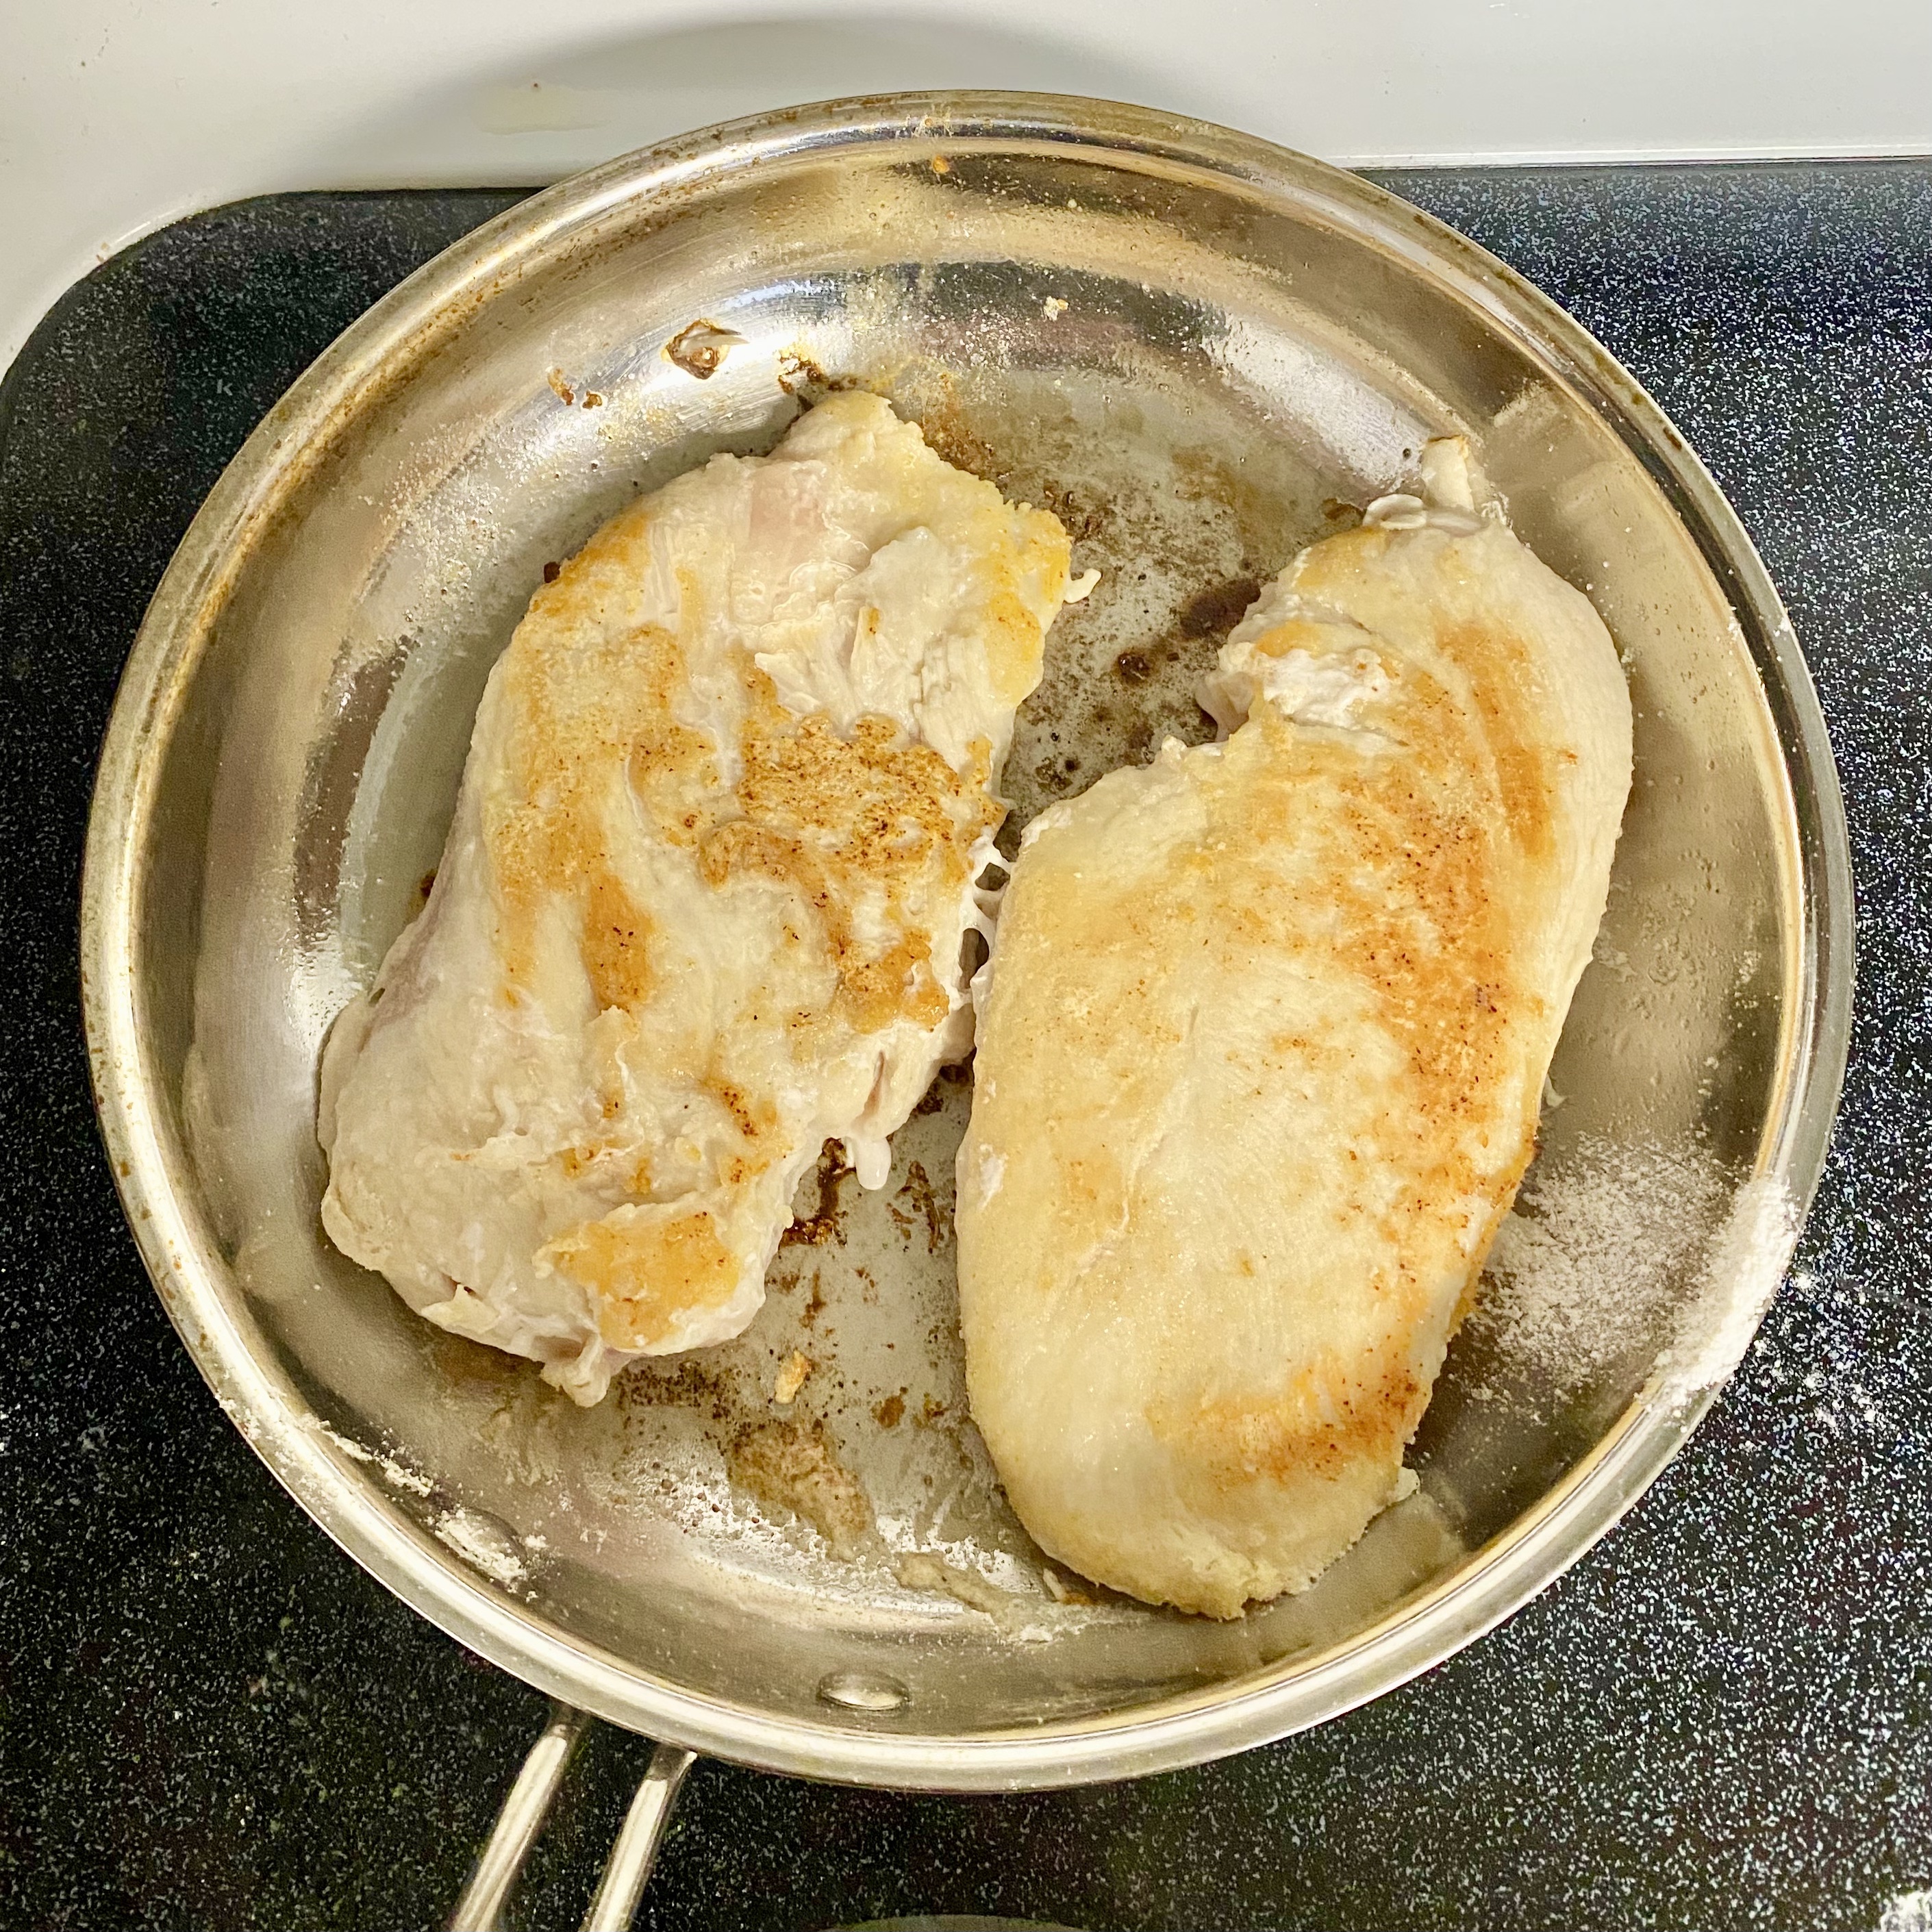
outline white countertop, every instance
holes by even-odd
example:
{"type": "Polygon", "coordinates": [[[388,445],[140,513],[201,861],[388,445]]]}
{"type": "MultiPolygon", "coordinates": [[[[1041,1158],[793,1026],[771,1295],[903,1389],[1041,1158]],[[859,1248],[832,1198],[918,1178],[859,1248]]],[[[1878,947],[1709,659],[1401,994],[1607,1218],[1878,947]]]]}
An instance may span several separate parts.
{"type": "Polygon", "coordinates": [[[1004,86],[1111,96],[1218,120],[1344,164],[1840,155],[1932,152],[1932,4],[1926,0],[977,0],[970,11],[941,0],[878,0],[869,8],[810,0],[0,0],[0,368],[63,290],[128,241],[183,214],[256,193],[306,188],[538,184],[660,137],[742,112],[840,94],[914,87],[1004,86]]]}

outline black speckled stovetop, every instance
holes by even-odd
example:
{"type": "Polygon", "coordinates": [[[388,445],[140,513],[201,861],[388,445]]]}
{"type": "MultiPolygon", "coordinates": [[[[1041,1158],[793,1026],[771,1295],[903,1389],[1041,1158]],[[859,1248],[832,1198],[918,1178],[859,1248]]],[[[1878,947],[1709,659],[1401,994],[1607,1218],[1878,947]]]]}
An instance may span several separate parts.
{"type": "MultiPolygon", "coordinates": [[[[706,1763],[692,1776],[641,1922],[658,1928],[808,1928],[914,1911],[1010,1913],[1088,1928],[1932,1927],[1932,164],[1408,174],[1392,184],[1486,244],[1570,308],[1649,385],[1736,504],[1792,610],[1841,761],[1857,862],[1862,986],[1844,1119],[1798,1262],[1737,1382],[1645,1502],[1575,1570],[1492,1636],[1405,1689],[1310,1734],[1198,1771],[1071,1794],[950,1800],[831,1790],[706,1763]]],[[[486,193],[283,196],[196,217],[112,259],[55,308],[0,388],[0,936],[10,982],[0,1085],[0,1922],[9,1927],[400,1928],[439,1923],[544,1711],[542,1699],[437,1634],[363,1575],[295,1509],[220,1414],[165,1319],[124,1228],[91,1120],[76,1002],[75,904],[92,769],[120,667],[148,596],[198,502],[260,414],[338,330],[408,271],[514,196],[486,193]]],[[[536,1858],[530,1909],[543,1924],[574,1924],[646,1748],[604,1732],[536,1858]]]]}

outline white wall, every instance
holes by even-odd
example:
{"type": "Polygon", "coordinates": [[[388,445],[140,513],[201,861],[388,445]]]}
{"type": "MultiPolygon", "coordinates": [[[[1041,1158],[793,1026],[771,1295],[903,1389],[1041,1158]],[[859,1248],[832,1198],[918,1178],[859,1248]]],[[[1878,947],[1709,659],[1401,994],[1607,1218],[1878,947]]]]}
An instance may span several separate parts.
{"type": "Polygon", "coordinates": [[[1222,121],[1342,163],[1932,152],[1932,0],[0,0],[0,368],[56,296],[98,260],[176,215],[258,191],[309,187],[538,183],[670,133],[770,106],[892,88],[999,85],[1114,96],[1222,121]]]}

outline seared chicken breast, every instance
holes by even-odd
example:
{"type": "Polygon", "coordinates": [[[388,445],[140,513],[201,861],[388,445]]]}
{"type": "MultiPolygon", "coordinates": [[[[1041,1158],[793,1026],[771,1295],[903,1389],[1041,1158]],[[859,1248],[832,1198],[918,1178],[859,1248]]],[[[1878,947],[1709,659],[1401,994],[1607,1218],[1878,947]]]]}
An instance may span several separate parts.
{"type": "Polygon", "coordinates": [[[1224,741],[1189,749],[1170,740],[1150,767],[1115,772],[1029,826],[1005,896],[982,1011],[971,1124],[958,1158],[961,1301],[971,1407],[1014,1508],[1046,1551],[1088,1576],[1144,1599],[1219,1616],[1311,1582],[1409,1486],[1402,1460],[1495,1232],[1532,1153],[1544,1078],[1601,916],[1631,766],[1631,710],[1614,645],[1590,603],[1522,547],[1497,514],[1478,513],[1460,440],[1426,452],[1426,496],[1384,498],[1360,528],[1305,550],[1246,615],[1203,692],[1224,741]]]}
{"type": "Polygon", "coordinates": [[[1068,591],[1067,539],[1057,521],[949,466],[877,398],[848,394],[812,410],[766,459],[720,457],[623,512],[538,592],[487,685],[448,844],[427,905],[331,1034],[324,1060],[320,1133],[331,1168],[322,1215],[333,1241],[442,1327],[543,1363],[545,1377],[590,1404],[627,1360],[728,1339],[752,1318],[802,1168],[839,1137],[868,1185],[884,1180],[886,1138],[970,1035],[962,942],[982,921],[974,885],[1003,811],[994,790],[1018,705],[1038,681],[1044,634],[1068,591]]]}

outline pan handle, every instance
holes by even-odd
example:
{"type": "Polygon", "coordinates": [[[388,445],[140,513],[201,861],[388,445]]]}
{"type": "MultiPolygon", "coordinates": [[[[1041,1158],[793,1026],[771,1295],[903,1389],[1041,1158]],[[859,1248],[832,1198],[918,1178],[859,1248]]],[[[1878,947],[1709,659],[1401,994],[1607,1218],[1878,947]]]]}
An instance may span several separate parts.
{"type": "Polygon", "coordinates": [[[683,1779],[695,1760],[691,1751],[659,1742],[638,1786],[583,1925],[582,1932],[629,1932],[638,1905],[652,1870],[683,1779]]]}
{"type": "MultiPolygon", "coordinates": [[[[526,1756],[449,1922],[449,1932],[502,1932],[503,1911],[569,1766],[594,1722],[586,1714],[558,1702],[552,1705],[550,1720],[526,1756]]],[[[628,1810],[583,1925],[583,1932],[628,1932],[683,1780],[694,1760],[689,1750],[658,1744],[628,1810]]]]}

